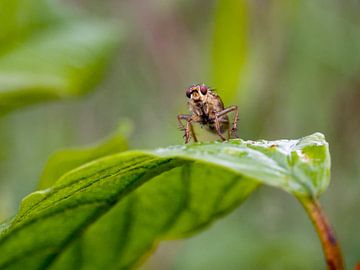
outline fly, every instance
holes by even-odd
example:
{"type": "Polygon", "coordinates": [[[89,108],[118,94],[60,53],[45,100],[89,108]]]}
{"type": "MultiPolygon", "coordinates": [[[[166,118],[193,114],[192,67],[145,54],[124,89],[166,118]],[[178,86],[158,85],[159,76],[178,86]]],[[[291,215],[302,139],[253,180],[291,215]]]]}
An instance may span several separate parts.
{"type": "Polygon", "coordinates": [[[232,136],[238,138],[237,134],[238,108],[236,105],[225,108],[221,99],[218,95],[207,86],[203,84],[196,84],[198,85],[193,85],[186,89],[186,95],[189,99],[188,103],[190,114],[181,114],[177,117],[179,122],[180,128],[185,132],[184,136],[186,145],[190,141],[191,136],[196,143],[198,141],[193,128],[193,123],[199,123],[209,131],[218,135],[222,141],[226,141],[224,134],[227,130],[229,140],[232,136]],[[231,126],[228,115],[231,111],[235,113],[233,123],[231,126]],[[184,119],[186,122],[184,125],[183,121],[184,119]]]}

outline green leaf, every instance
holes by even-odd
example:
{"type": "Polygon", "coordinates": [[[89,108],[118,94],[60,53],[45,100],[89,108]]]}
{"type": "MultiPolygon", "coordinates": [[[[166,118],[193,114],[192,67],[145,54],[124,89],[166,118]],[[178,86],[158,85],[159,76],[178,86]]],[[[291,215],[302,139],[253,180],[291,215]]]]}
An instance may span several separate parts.
{"type": "Polygon", "coordinates": [[[322,134],[317,133],[299,140],[255,141],[232,140],[224,143],[204,143],[182,146],[177,146],[151,151],[131,151],[109,156],[89,163],[66,174],[51,188],[33,193],[24,199],[18,214],[9,224],[4,224],[0,239],[0,269],[129,269],[141,262],[160,240],[184,237],[196,232],[239,205],[261,184],[278,187],[299,197],[318,196],[328,186],[330,165],[328,145],[322,134]]]}
{"type": "Polygon", "coordinates": [[[112,24],[80,16],[76,18],[54,11],[58,6],[48,5],[43,1],[18,0],[8,6],[3,12],[7,16],[0,16],[0,29],[4,31],[0,37],[1,44],[0,49],[0,115],[26,105],[35,103],[80,95],[90,90],[100,79],[104,68],[119,39],[119,34],[112,24]]]}
{"type": "Polygon", "coordinates": [[[91,147],[83,148],[77,148],[61,150],[53,154],[49,159],[46,165],[38,185],[38,189],[43,189],[51,187],[61,176],[70,171],[84,164],[94,160],[108,155],[113,154],[127,150],[128,148],[127,142],[121,134],[116,134],[105,141],[101,143],[91,147]]]}
{"type": "Polygon", "coordinates": [[[214,42],[213,45],[213,61],[212,65],[213,69],[213,82],[215,86],[222,86],[218,91],[226,103],[236,98],[236,94],[239,87],[241,72],[243,70],[247,54],[248,26],[248,3],[244,0],[222,0],[217,2],[215,17],[214,42]]]}
{"type": "Polygon", "coordinates": [[[37,0],[2,0],[0,3],[0,48],[3,49],[7,46],[14,45],[14,41],[18,41],[35,31],[45,27],[50,24],[58,23],[66,12],[62,9],[60,5],[55,5],[55,1],[37,0]]]}

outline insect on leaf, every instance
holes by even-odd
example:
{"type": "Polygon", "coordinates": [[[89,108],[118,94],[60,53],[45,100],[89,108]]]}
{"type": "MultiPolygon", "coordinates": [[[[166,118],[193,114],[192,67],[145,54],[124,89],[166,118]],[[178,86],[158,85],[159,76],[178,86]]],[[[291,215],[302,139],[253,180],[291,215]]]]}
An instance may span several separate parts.
{"type": "Polygon", "coordinates": [[[327,188],[329,180],[330,161],[327,143],[322,134],[317,133],[298,140],[256,141],[233,140],[222,143],[215,142],[171,147],[150,151],[129,151],[105,157],[82,166],[66,174],[49,189],[35,192],[24,199],[20,211],[10,223],[3,225],[0,240],[0,269],[129,269],[139,264],[160,240],[186,237],[197,232],[240,205],[259,185],[264,184],[280,188],[299,197],[317,196],[327,188]]]}

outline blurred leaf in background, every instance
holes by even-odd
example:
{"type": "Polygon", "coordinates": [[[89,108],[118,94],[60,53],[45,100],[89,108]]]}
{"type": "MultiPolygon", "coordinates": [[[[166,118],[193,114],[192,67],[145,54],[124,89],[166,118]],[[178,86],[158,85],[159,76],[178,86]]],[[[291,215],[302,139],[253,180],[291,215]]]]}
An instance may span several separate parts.
{"type": "Polygon", "coordinates": [[[114,154],[129,149],[126,141],[122,134],[118,134],[114,135],[109,138],[101,143],[95,145],[91,147],[83,148],[77,148],[61,150],[53,154],[49,159],[46,165],[38,185],[38,189],[45,189],[50,187],[64,174],[82,165],[91,161],[107,155],[114,154]]]}
{"type": "Polygon", "coordinates": [[[13,1],[0,1],[0,115],[23,106],[44,101],[80,95],[92,89],[100,79],[104,68],[119,41],[119,32],[112,24],[90,18],[79,13],[66,10],[57,2],[41,0],[17,0],[13,1]]]}
{"type": "Polygon", "coordinates": [[[212,58],[213,58],[212,67],[212,82],[216,90],[218,87],[218,92],[224,100],[225,103],[233,102],[235,98],[237,98],[240,93],[239,84],[240,86],[241,72],[244,67],[248,51],[249,19],[249,8],[246,0],[220,0],[222,1],[217,1],[214,16],[214,26],[212,58]]]}
{"type": "MultiPolygon", "coordinates": [[[[54,0],[17,0],[13,1],[4,0],[0,2],[0,117],[17,109],[32,104],[59,99],[65,99],[81,95],[95,88],[101,79],[111,57],[115,52],[121,38],[120,24],[114,20],[98,18],[80,10],[74,5],[66,5],[60,1],[54,0]]],[[[33,187],[38,176],[31,177],[32,173],[40,172],[44,160],[54,149],[53,145],[49,147],[48,142],[60,144],[68,141],[72,130],[66,123],[65,112],[73,118],[79,114],[67,109],[56,112],[44,107],[40,107],[43,112],[34,110],[26,110],[24,114],[10,114],[0,119],[0,198],[1,202],[0,213],[0,218],[4,218],[16,208],[16,203],[21,196],[22,191],[26,193],[33,187]],[[26,182],[22,181],[24,175],[30,176],[26,182]],[[24,170],[16,170],[17,166],[21,166],[24,170]]]]}

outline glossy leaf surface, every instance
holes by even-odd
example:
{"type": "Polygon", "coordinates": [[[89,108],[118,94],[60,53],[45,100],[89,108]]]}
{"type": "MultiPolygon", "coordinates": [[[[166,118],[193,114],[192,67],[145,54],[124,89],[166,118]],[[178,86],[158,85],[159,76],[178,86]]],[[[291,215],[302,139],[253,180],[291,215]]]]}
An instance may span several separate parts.
{"type": "Polygon", "coordinates": [[[131,151],[113,155],[91,162],[64,175],[49,189],[35,192],[26,197],[17,216],[8,224],[3,225],[0,241],[0,269],[128,269],[138,264],[160,240],[185,237],[201,229],[239,205],[261,184],[265,184],[278,187],[299,197],[317,196],[328,186],[330,163],[328,146],[322,134],[317,133],[299,140],[255,141],[232,140],[224,143],[204,143],[185,146],[177,146],[151,151],[131,151]]]}

